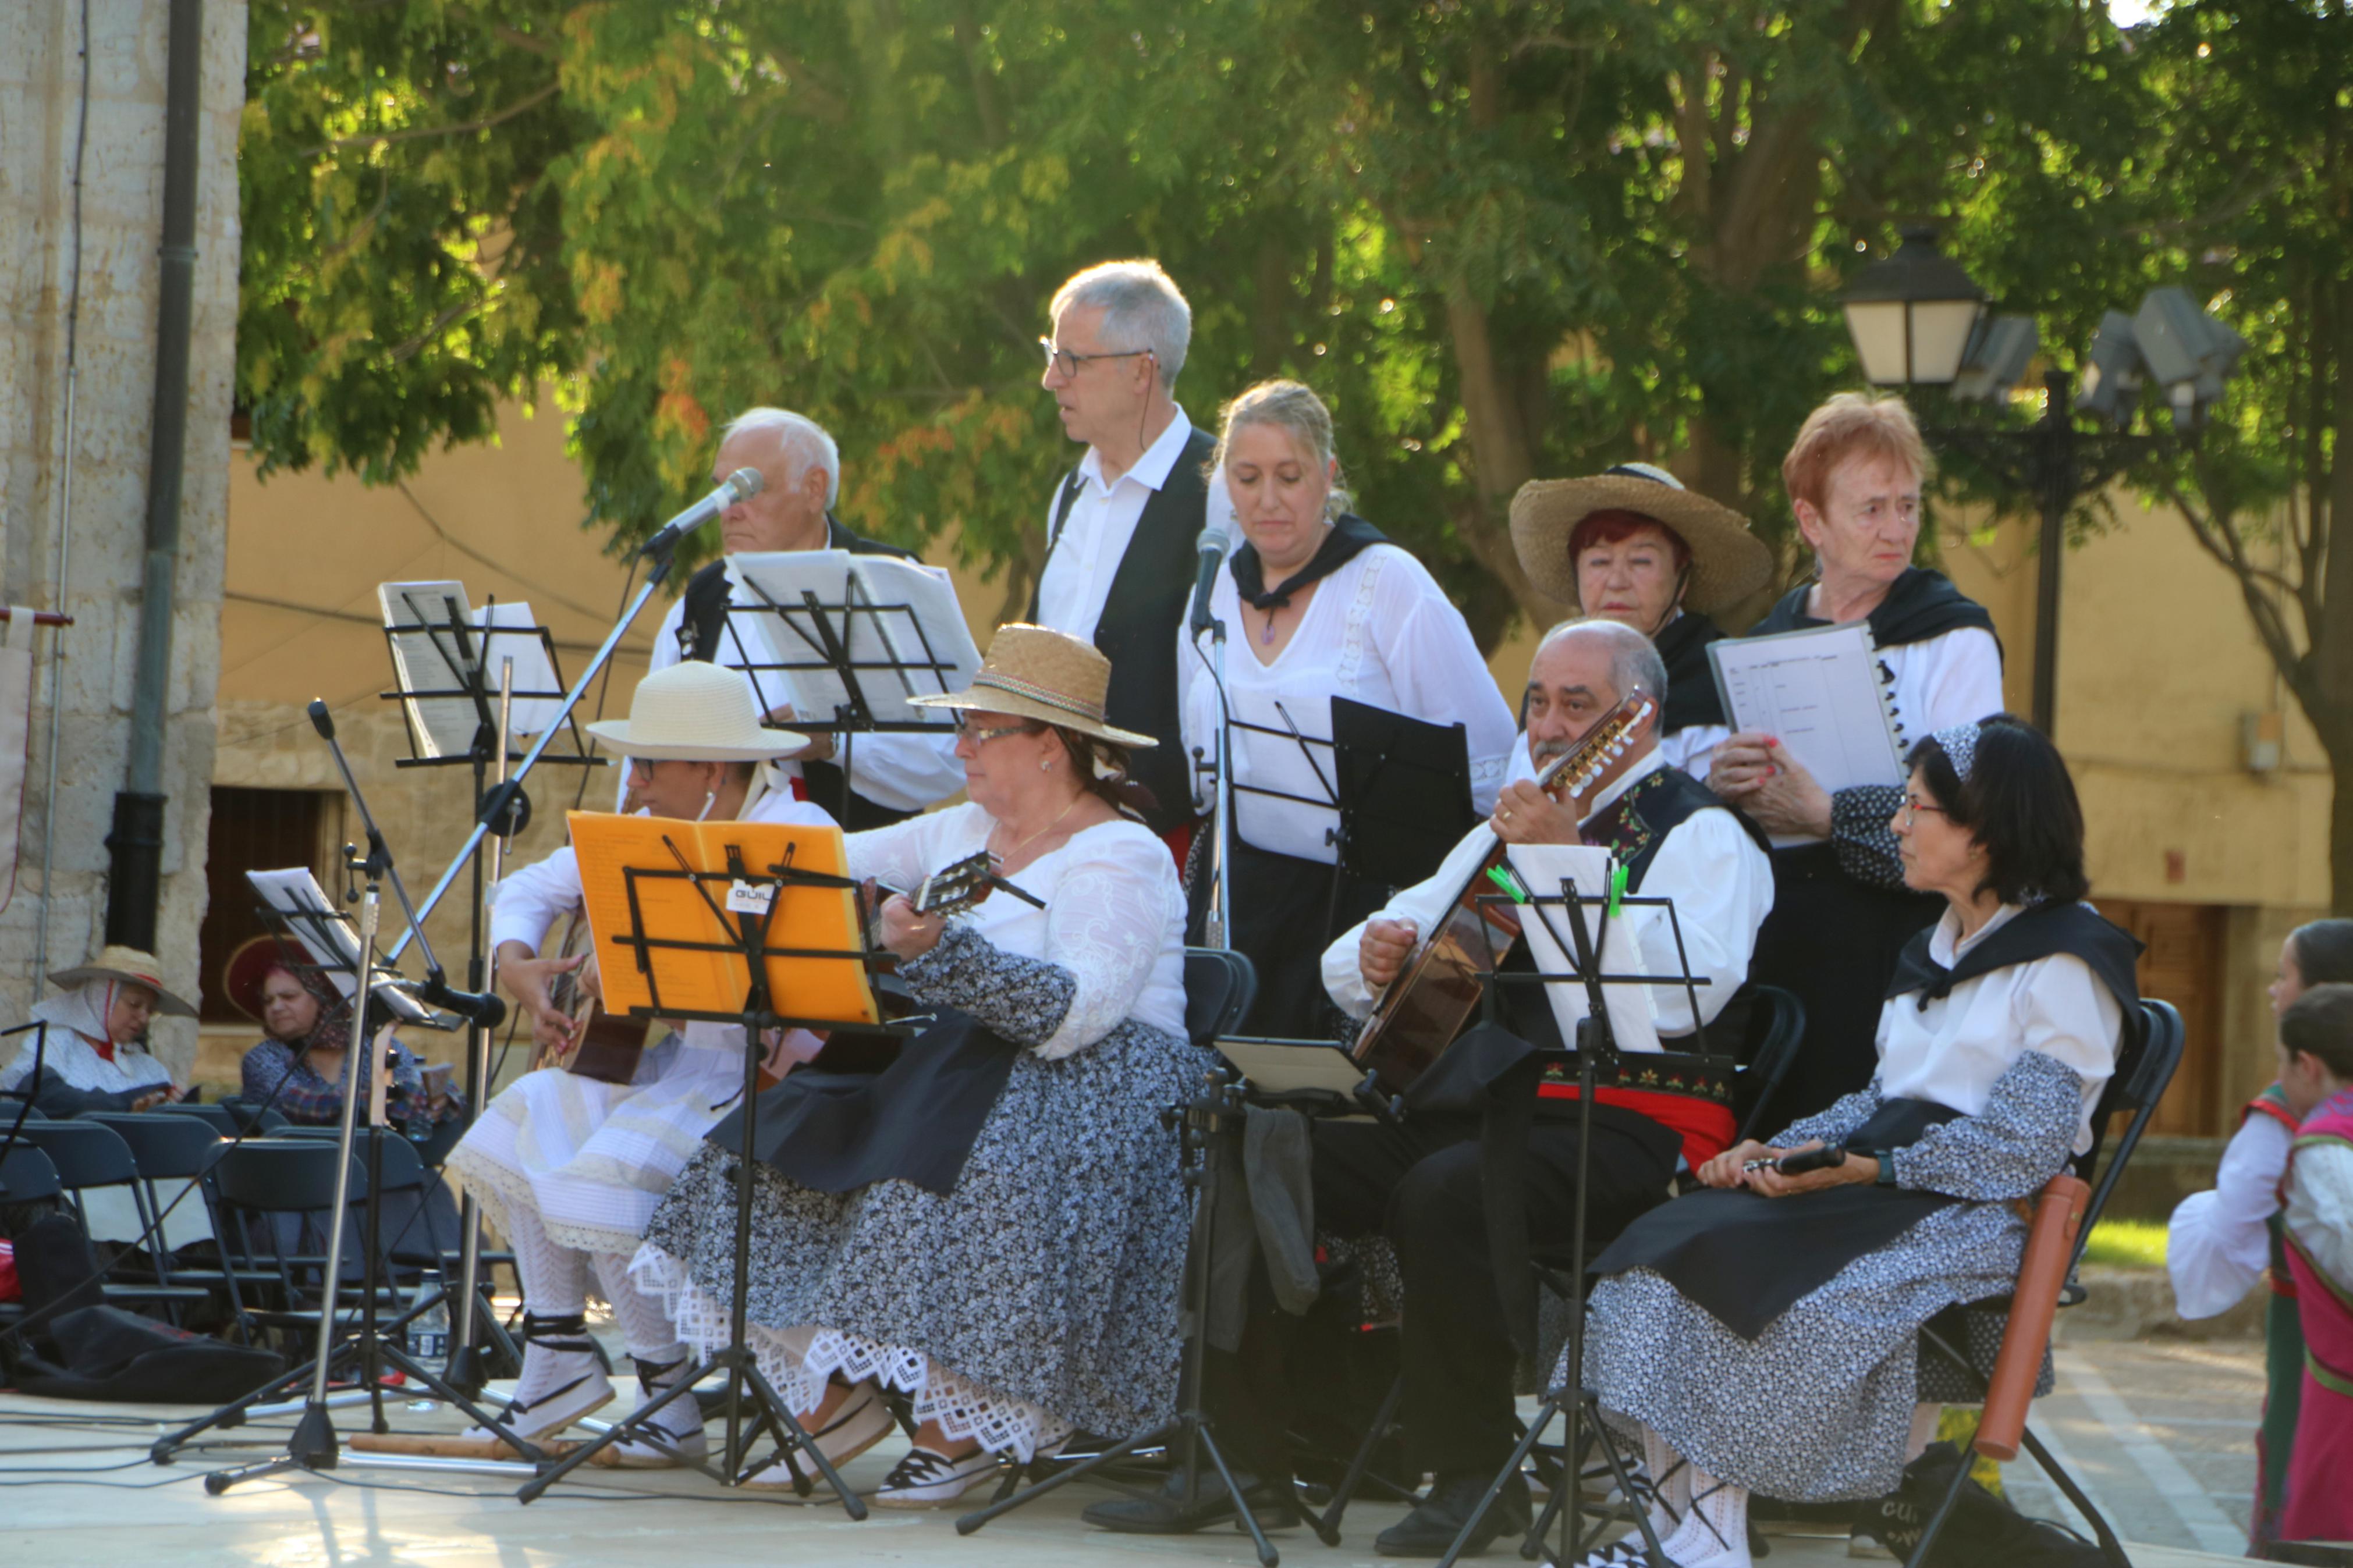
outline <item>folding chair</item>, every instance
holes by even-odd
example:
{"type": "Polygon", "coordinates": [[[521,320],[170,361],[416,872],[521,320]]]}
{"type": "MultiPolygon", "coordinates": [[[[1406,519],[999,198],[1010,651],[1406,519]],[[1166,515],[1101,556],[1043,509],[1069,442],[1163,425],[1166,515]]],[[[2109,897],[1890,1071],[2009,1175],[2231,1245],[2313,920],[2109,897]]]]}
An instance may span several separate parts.
{"type": "MultiPolygon", "coordinates": [[[[56,1168],[47,1154],[38,1148],[21,1142],[0,1160],[0,1205],[11,1206],[61,1203],[64,1189],[56,1168]]],[[[0,1302],[0,1329],[13,1325],[24,1317],[27,1310],[21,1301],[0,1302]]]]}
{"type": "Polygon", "coordinates": [[[1775,985],[1757,984],[1747,988],[1752,1004],[1746,1035],[1757,1044],[1743,1052],[1743,1062],[1737,1071],[1736,1099],[1751,1106],[1735,1137],[1735,1143],[1756,1136],[1764,1110],[1770,1104],[1795,1059],[1804,1034],[1806,1017],[1802,1001],[1791,992],[1775,985]]]}
{"type": "Polygon", "coordinates": [[[223,1138],[237,1137],[242,1130],[233,1113],[221,1104],[195,1102],[192,1103],[161,1103],[152,1109],[151,1114],[172,1114],[197,1119],[208,1124],[223,1138]]]}
{"type": "Polygon", "coordinates": [[[1187,999],[1186,1024],[1188,1038],[1197,1045],[1208,1045],[1234,1029],[1254,999],[1257,982],[1254,967],[1245,954],[1224,949],[1189,948],[1185,950],[1184,980],[1187,999]]]}
{"type": "MultiPolygon", "coordinates": [[[[337,1220],[332,1209],[338,1145],[322,1139],[252,1139],[223,1145],[204,1175],[216,1197],[234,1310],[248,1332],[259,1328],[300,1336],[315,1331],[320,1311],[330,1301],[348,1311],[359,1301],[359,1289],[347,1279],[331,1290],[323,1279],[324,1252],[306,1250],[306,1239],[337,1220]],[[247,1303],[247,1283],[258,1273],[266,1281],[253,1304],[247,1303]],[[256,1241],[257,1231],[268,1239],[267,1246],[256,1241]]],[[[365,1164],[353,1159],[347,1200],[364,1202],[367,1190],[365,1164]]],[[[396,1310],[401,1298],[396,1291],[378,1288],[379,1310],[396,1310]]],[[[355,1272],[358,1259],[346,1250],[346,1267],[355,1272]]]]}
{"type": "MultiPolygon", "coordinates": [[[[91,1192],[123,1187],[132,1198],[139,1233],[151,1258],[161,1258],[165,1252],[146,1189],[132,1151],[118,1132],[100,1123],[79,1120],[26,1124],[21,1135],[25,1142],[47,1153],[69,1197],[85,1244],[92,1242],[87,1204],[91,1192]]],[[[179,1323],[184,1308],[210,1301],[213,1292],[202,1284],[175,1284],[162,1276],[153,1281],[116,1279],[101,1279],[101,1290],[108,1305],[159,1305],[174,1323],[179,1323]]]]}
{"type": "MultiPolygon", "coordinates": [[[[1968,1304],[1964,1311],[2007,1312],[2000,1350],[1989,1372],[1980,1368],[1933,1322],[1922,1331],[1924,1358],[1933,1352],[1983,1392],[1983,1412],[1970,1448],[2000,1463],[2014,1458],[2022,1447],[2093,1527],[2102,1553],[2115,1568],[2130,1567],[2112,1528],[2086,1494],[2027,1426],[2027,1414],[2048,1351],[2056,1310],[2080,1303],[2088,1294],[2073,1279],[2090,1234],[2180,1062],[2185,1030],[2178,1011],[2163,1000],[2143,999],[2137,1030],[2127,1026],[2116,1068],[2093,1115],[2094,1146],[2040,1193],[2017,1287],[2010,1296],[1968,1304]],[[2131,1118],[2095,1187],[2087,1181],[2096,1169],[2108,1120],[2120,1111],[2131,1118]]],[[[1969,1465],[1962,1464],[1925,1528],[1910,1561],[1925,1563],[1968,1477],[1969,1465]]]]}
{"type": "MultiPolygon", "coordinates": [[[[209,1185],[203,1179],[223,1141],[208,1118],[120,1111],[88,1112],[79,1120],[108,1127],[122,1138],[136,1163],[151,1211],[160,1216],[174,1205],[198,1204],[206,1215],[218,1261],[216,1266],[182,1264],[174,1260],[168,1248],[155,1253],[157,1278],[161,1283],[201,1285],[228,1299],[227,1249],[209,1185]],[[164,1196],[164,1184],[190,1183],[192,1190],[164,1196]]],[[[250,1289],[276,1281],[275,1270],[247,1269],[240,1278],[250,1289]]]]}

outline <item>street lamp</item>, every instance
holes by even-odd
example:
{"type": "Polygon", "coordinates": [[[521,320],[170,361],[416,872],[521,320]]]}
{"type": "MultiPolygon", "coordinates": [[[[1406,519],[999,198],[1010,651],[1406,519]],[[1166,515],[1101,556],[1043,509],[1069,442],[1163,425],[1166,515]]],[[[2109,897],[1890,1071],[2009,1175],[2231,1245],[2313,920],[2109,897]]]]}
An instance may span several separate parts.
{"type": "MultiPolygon", "coordinates": [[[[2128,433],[2144,378],[2163,386],[2179,428],[2190,428],[2218,397],[2246,342],[2199,309],[2183,290],[2151,289],[2137,318],[2108,311],[2086,357],[2081,391],[2072,401],[2068,374],[2046,371],[2043,415],[2029,427],[1923,426],[1932,446],[1965,454],[2009,489],[2033,499],[2041,514],[2031,717],[2046,735],[2054,733],[2059,587],[2065,518],[2078,501],[2167,442],[2168,437],[2128,433]],[[2105,431],[2078,430],[2073,408],[2085,409],[2116,428],[2105,431]]],[[[1895,254],[1866,268],[1841,300],[1865,377],[1876,386],[1946,385],[1957,400],[1997,401],[2023,374],[2037,347],[2033,323],[2021,316],[1983,317],[1985,296],[1961,266],[1937,252],[1933,230],[1908,226],[1895,254]]]]}

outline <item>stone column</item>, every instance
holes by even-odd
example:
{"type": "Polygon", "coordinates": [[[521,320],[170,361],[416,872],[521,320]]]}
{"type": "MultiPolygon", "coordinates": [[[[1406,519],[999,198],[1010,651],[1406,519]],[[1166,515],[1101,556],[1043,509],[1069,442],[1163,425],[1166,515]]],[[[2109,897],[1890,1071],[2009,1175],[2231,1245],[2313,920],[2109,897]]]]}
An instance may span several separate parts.
{"type": "MultiPolygon", "coordinates": [[[[135,664],[159,278],[168,0],[91,0],[86,133],[83,128],[82,6],[59,3],[17,8],[0,55],[0,209],[9,214],[10,241],[0,255],[0,598],[71,613],[75,626],[41,637],[16,889],[0,916],[0,1025],[15,1025],[47,987],[37,971],[77,963],[103,939],[109,817],[124,774],[135,664]],[[68,318],[79,278],[69,429],[68,318]],[[51,693],[59,713],[54,794],[48,790],[51,693]],[[53,864],[42,864],[44,835],[53,829],[53,864]],[[79,219],[75,188],[77,141],[81,142],[79,219]]],[[[167,984],[195,996],[197,929],[206,900],[204,858],[213,755],[239,248],[236,159],[248,36],[244,0],[206,0],[197,234],[187,447],[164,756],[167,810],[158,946],[167,984]]],[[[157,1052],[182,1072],[195,1050],[195,1025],[173,1021],[155,1031],[157,1052]]]]}

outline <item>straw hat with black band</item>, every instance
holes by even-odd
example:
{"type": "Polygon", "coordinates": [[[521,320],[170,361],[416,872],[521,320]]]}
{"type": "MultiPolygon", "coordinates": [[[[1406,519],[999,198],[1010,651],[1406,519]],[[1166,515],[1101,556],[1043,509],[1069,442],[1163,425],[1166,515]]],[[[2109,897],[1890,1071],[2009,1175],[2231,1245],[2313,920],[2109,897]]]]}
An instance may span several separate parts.
{"type": "Polygon", "coordinates": [[[80,965],[50,973],[49,980],[60,987],[72,990],[98,979],[134,984],[152,991],[156,998],[155,1010],[161,1013],[190,1017],[197,1016],[197,1009],[164,988],[160,979],[160,963],[153,955],[125,945],[107,944],[96,957],[80,965]]]}
{"type": "Polygon", "coordinates": [[[1105,721],[1105,705],[1112,667],[1110,661],[1092,644],[1044,626],[1013,622],[998,628],[980,669],[963,692],[909,698],[911,704],[944,709],[994,712],[1032,719],[1131,749],[1156,746],[1156,739],[1110,726],[1105,721]]]}
{"type": "Polygon", "coordinates": [[[1683,608],[1704,616],[1736,605],[1766,585],[1774,570],[1771,551],[1749,532],[1746,520],[1735,510],[1689,489],[1665,469],[1645,463],[1625,463],[1588,478],[1529,481],[1514,497],[1510,510],[1512,535],[1522,566],[1538,592],[1581,610],[1575,563],[1567,545],[1577,526],[1593,512],[1620,509],[1651,518],[1681,539],[1690,556],[1683,608]]]}
{"type": "Polygon", "coordinates": [[[811,742],[806,734],[762,727],[748,680],[741,671],[708,662],[687,660],[649,675],[636,687],[628,721],[600,721],[586,727],[597,741],[620,755],[657,761],[766,762],[805,749],[811,742]]]}

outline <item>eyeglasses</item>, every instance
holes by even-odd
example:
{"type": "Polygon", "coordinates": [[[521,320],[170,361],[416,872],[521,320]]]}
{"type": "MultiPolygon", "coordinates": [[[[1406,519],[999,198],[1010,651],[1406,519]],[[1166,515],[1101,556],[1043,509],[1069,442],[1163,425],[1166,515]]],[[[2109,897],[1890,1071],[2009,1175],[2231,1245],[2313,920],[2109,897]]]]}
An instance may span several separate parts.
{"type": "Polygon", "coordinates": [[[1058,372],[1066,377],[1074,376],[1082,364],[1091,361],[1118,359],[1153,353],[1151,349],[1081,353],[1061,348],[1050,338],[1040,337],[1038,341],[1044,353],[1050,372],[1058,372]]]}
{"type": "Polygon", "coordinates": [[[1034,721],[980,729],[969,727],[964,713],[959,712],[955,719],[955,729],[959,740],[969,741],[976,748],[997,739],[1014,734],[1034,734],[1041,732],[1044,727],[1034,721]]]}
{"type": "Polygon", "coordinates": [[[1909,830],[1914,825],[1917,814],[1926,813],[1939,815],[1949,815],[1945,808],[1932,803],[1921,801],[1908,795],[1904,800],[1896,815],[1904,828],[1909,830]]]}

